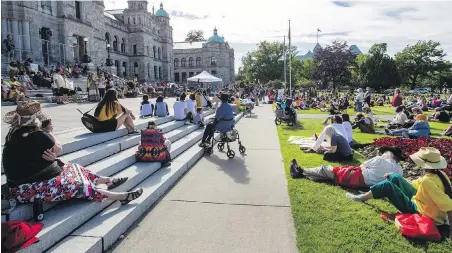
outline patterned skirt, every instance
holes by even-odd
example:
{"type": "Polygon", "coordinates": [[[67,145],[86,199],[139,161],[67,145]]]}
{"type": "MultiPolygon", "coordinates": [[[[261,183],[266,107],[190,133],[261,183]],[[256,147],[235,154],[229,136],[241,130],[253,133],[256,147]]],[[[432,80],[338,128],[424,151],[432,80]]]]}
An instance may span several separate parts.
{"type": "Polygon", "coordinates": [[[93,173],[77,164],[66,163],[63,167],[63,171],[57,176],[48,180],[39,182],[23,184],[10,189],[11,193],[18,201],[23,203],[28,202],[32,202],[38,198],[44,201],[60,201],[77,198],[78,199],[85,199],[98,202],[101,202],[106,196],[97,191],[96,185],[99,178],[99,176],[93,173]]]}

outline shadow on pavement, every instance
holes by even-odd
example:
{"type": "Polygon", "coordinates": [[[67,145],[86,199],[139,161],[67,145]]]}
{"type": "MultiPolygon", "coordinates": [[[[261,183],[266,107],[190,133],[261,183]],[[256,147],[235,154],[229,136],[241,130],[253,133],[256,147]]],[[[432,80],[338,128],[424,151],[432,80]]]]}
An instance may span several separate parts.
{"type": "MultiPolygon", "coordinates": [[[[218,169],[222,171],[233,179],[237,183],[244,184],[248,184],[250,180],[249,175],[245,161],[242,157],[238,156],[237,155],[240,152],[236,151],[236,155],[233,159],[228,159],[224,152],[220,152],[224,154],[224,159],[222,159],[216,155],[209,156],[205,157],[206,160],[216,165],[218,169]]],[[[220,153],[219,150],[215,152],[220,153]]]]}

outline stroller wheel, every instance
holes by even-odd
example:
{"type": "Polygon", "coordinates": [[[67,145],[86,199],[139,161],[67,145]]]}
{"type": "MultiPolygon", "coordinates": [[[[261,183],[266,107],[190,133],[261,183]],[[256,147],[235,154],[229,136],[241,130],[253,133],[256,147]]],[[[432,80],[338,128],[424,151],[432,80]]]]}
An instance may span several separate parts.
{"type": "Polygon", "coordinates": [[[219,151],[223,151],[224,149],[224,143],[220,143],[216,145],[218,146],[217,147],[219,151]]]}
{"type": "Polygon", "coordinates": [[[280,125],[281,124],[281,120],[277,119],[275,119],[275,123],[276,125],[280,125]]]}
{"type": "Polygon", "coordinates": [[[212,147],[206,147],[204,151],[205,155],[210,156],[213,152],[213,151],[212,147]]]}
{"type": "Polygon", "coordinates": [[[233,159],[235,156],[235,152],[232,150],[228,150],[227,153],[227,155],[229,159],[233,159]]]}
{"type": "Polygon", "coordinates": [[[244,146],[240,145],[239,147],[239,151],[242,155],[243,154],[246,152],[246,148],[244,146]]]}
{"type": "Polygon", "coordinates": [[[291,120],[287,122],[288,127],[289,126],[293,126],[293,121],[291,120]]]}

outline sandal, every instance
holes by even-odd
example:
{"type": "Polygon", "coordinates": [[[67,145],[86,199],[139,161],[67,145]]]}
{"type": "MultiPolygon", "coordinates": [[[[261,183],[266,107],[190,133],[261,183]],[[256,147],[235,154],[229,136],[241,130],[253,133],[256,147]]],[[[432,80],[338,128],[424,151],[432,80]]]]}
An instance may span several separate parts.
{"type": "Polygon", "coordinates": [[[109,184],[107,190],[111,190],[121,185],[127,181],[128,179],[128,177],[124,177],[122,178],[115,178],[112,180],[110,186],[109,184]]]}
{"type": "Polygon", "coordinates": [[[139,188],[134,191],[130,192],[127,193],[127,198],[126,196],[125,200],[120,200],[121,205],[125,205],[141,196],[143,192],[143,189],[141,188],[139,188]]]}

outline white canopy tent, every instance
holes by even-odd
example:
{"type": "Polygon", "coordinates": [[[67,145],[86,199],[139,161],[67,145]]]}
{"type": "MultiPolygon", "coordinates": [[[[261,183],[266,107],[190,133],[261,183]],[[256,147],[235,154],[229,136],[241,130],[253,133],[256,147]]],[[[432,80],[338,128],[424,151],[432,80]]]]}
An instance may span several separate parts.
{"type": "Polygon", "coordinates": [[[204,83],[215,82],[222,82],[222,79],[220,78],[218,78],[212,75],[206,71],[204,70],[199,74],[195,76],[188,78],[187,81],[194,82],[200,82],[204,83]]]}

